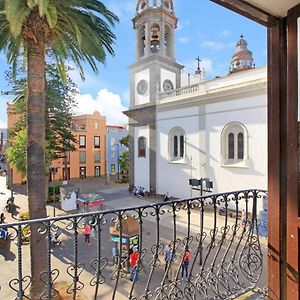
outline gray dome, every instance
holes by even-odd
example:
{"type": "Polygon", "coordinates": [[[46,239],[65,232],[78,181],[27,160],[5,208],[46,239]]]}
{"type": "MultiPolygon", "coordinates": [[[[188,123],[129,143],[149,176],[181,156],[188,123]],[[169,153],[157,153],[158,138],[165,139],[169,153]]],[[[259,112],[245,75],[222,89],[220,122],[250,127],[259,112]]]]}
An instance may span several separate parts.
{"type": "Polygon", "coordinates": [[[167,11],[172,12],[174,11],[174,7],[173,0],[138,0],[136,8],[137,13],[141,13],[143,11],[148,8],[155,8],[162,7],[167,10],[167,11]]]}

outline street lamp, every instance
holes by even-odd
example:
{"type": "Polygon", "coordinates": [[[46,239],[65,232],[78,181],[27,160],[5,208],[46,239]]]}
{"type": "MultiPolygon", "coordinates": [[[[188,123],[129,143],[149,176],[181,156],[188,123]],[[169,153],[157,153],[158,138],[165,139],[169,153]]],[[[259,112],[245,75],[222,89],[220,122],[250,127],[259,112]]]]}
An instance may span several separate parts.
{"type": "MultiPolygon", "coordinates": [[[[203,192],[212,192],[213,184],[213,182],[208,178],[203,178],[199,179],[189,179],[189,185],[191,186],[191,190],[199,190],[200,192],[200,196],[203,196],[203,192]],[[204,185],[205,182],[205,187],[204,185]]],[[[200,228],[203,228],[203,223],[204,215],[203,217],[204,212],[203,208],[202,208],[199,215],[200,219],[200,228]]],[[[199,265],[202,265],[202,247],[201,248],[201,250],[199,254],[199,265]]],[[[200,240],[202,241],[202,235],[201,237],[200,235],[200,240]]],[[[201,241],[201,247],[202,246],[202,242],[201,241]]]]}

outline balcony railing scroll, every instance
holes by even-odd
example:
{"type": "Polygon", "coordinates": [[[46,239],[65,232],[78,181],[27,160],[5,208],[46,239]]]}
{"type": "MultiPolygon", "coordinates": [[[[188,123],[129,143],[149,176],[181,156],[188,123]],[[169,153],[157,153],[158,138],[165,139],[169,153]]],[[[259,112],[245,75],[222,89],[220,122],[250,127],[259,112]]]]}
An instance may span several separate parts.
{"type": "MultiPolygon", "coordinates": [[[[259,190],[246,190],[166,202],[143,206],[56,217],[44,219],[24,221],[12,224],[1,224],[0,227],[8,232],[7,242],[13,242],[8,252],[15,258],[9,262],[11,270],[7,273],[3,272],[0,279],[0,299],[31,299],[29,293],[31,282],[28,242],[31,238],[30,227],[38,226],[40,236],[47,244],[47,253],[43,253],[47,267],[39,276],[45,288],[39,299],[56,299],[59,293],[58,282],[64,282],[64,292],[71,295],[74,300],[78,295],[85,299],[173,299],[233,299],[240,295],[264,285],[264,248],[261,244],[257,216],[257,208],[266,192],[259,190]],[[84,226],[87,222],[92,228],[91,245],[84,243],[84,226]],[[128,235],[128,220],[136,224],[136,232],[134,238],[128,235]],[[134,266],[132,250],[139,255],[134,266]],[[59,236],[60,243],[53,243],[54,234],[59,236]],[[112,239],[111,228],[117,233],[112,239]],[[112,257],[112,248],[116,250],[112,257]]],[[[2,268],[6,268],[4,262],[2,268]]]]}

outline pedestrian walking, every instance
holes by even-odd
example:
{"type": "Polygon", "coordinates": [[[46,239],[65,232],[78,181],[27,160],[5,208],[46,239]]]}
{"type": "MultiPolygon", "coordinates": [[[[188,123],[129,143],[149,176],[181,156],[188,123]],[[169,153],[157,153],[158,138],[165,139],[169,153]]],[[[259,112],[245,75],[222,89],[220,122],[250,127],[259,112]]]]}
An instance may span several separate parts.
{"type": "Polygon", "coordinates": [[[187,281],[188,277],[188,270],[190,258],[190,252],[188,248],[187,248],[184,253],[182,263],[182,280],[186,279],[187,281]]]}
{"type": "Polygon", "coordinates": [[[139,280],[138,263],[140,256],[138,251],[138,247],[134,245],[132,254],[130,256],[130,263],[131,273],[130,280],[133,281],[137,281],[139,280]]]}
{"type": "Polygon", "coordinates": [[[5,217],[4,213],[1,213],[0,220],[0,224],[4,223],[5,221],[5,217]]]}
{"type": "MultiPolygon", "coordinates": [[[[171,243],[170,243],[166,245],[164,250],[164,254],[165,268],[165,272],[167,269],[168,264],[171,254],[171,243]]],[[[168,275],[167,273],[167,277],[168,279],[168,275]]]]}
{"type": "Polygon", "coordinates": [[[85,241],[85,245],[89,245],[88,246],[90,245],[90,240],[91,228],[89,224],[87,223],[85,223],[84,227],[85,241]]]}
{"type": "Polygon", "coordinates": [[[177,256],[176,256],[173,243],[172,242],[171,247],[170,264],[168,276],[169,282],[174,282],[176,278],[176,274],[177,268],[176,262],[177,256]]]}
{"type": "Polygon", "coordinates": [[[247,221],[247,215],[245,210],[242,210],[242,216],[241,217],[242,225],[245,226],[247,221]]]}

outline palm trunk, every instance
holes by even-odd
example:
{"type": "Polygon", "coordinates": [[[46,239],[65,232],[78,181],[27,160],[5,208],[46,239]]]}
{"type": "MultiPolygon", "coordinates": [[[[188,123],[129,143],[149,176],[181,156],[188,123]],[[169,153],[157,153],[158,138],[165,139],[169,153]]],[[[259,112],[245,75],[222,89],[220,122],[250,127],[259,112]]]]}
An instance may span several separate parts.
{"type": "MultiPolygon", "coordinates": [[[[30,218],[33,219],[46,217],[45,168],[45,35],[43,31],[36,32],[36,41],[32,39],[28,39],[28,52],[27,56],[28,72],[28,86],[29,94],[27,108],[28,123],[27,126],[28,133],[27,152],[27,167],[28,189],[28,195],[30,218]]],[[[40,278],[40,274],[47,269],[47,246],[45,236],[38,232],[39,225],[31,226],[31,237],[30,241],[31,259],[31,272],[32,278],[31,299],[39,299],[45,287],[40,278]]]]}

